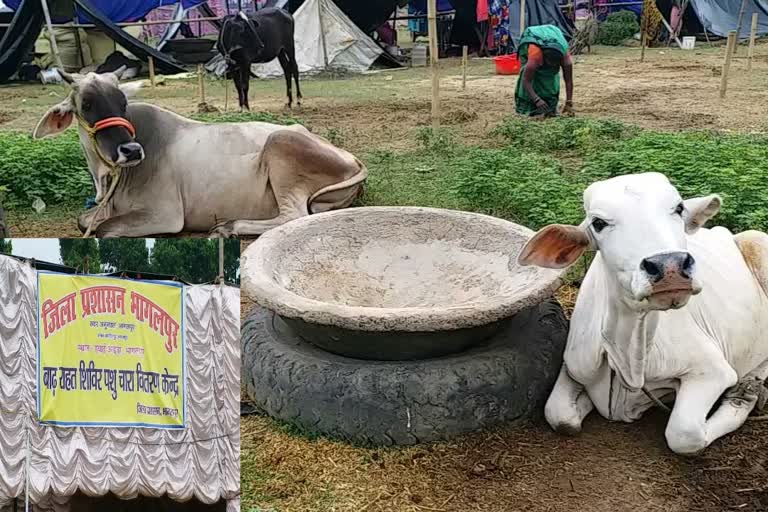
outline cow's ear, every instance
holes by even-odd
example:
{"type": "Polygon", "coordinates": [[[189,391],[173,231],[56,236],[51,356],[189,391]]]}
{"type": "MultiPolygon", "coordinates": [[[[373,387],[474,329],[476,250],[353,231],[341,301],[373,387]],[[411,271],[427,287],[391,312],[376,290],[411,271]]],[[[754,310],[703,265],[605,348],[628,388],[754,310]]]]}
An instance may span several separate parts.
{"type": "Polygon", "coordinates": [[[126,97],[126,98],[130,98],[134,96],[138,91],[144,87],[144,80],[136,80],[138,81],[129,82],[121,84],[119,87],[126,97]]]}
{"type": "Polygon", "coordinates": [[[722,199],[717,195],[711,195],[703,197],[694,198],[684,201],[684,213],[685,229],[688,234],[693,234],[709,220],[719,212],[722,204],[722,199]]]}
{"type": "Polygon", "coordinates": [[[34,139],[40,139],[46,137],[58,135],[66,129],[72,123],[74,116],[74,107],[72,103],[72,98],[68,99],[49,109],[36,126],[32,134],[34,139]]]}
{"type": "Polygon", "coordinates": [[[546,268],[563,269],[575,263],[591,245],[591,240],[583,228],[574,226],[557,224],[547,226],[534,235],[525,245],[518,257],[518,263],[523,266],[533,265],[546,268]]]}

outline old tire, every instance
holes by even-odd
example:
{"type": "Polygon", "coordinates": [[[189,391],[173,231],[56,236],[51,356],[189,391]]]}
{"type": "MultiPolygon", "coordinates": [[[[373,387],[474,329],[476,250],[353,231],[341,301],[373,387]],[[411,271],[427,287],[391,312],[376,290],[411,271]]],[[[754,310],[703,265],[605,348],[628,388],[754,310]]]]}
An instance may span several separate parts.
{"type": "Polygon", "coordinates": [[[498,335],[481,345],[455,355],[416,361],[370,361],[348,358],[324,351],[294,335],[280,317],[262,308],[256,308],[244,321],[242,331],[242,381],[257,406],[271,416],[290,423],[303,430],[359,443],[378,445],[406,445],[449,438],[454,435],[538,417],[560,369],[567,335],[567,322],[559,305],[553,301],[547,301],[516,314],[498,335]]]}

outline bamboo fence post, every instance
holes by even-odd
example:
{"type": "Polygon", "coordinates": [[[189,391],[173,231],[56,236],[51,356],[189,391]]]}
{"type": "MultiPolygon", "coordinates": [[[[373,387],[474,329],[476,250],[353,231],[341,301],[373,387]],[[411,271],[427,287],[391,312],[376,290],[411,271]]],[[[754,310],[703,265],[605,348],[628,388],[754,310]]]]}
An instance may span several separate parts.
{"type": "Polygon", "coordinates": [[[525,10],[526,5],[525,4],[525,0],[520,0],[520,37],[522,38],[523,33],[525,29],[525,10]]]}
{"type": "Polygon", "coordinates": [[[758,20],[758,13],[752,13],[751,25],[750,38],[748,51],[747,64],[747,70],[751,71],[757,32],[758,20]]]}
{"type": "Polygon", "coordinates": [[[733,52],[735,56],[738,48],[738,43],[741,32],[747,1],[748,0],[742,0],[741,6],[740,8],[737,26],[736,31],[736,44],[734,45],[733,52]]]}
{"type": "Polygon", "coordinates": [[[641,50],[640,63],[644,62],[646,46],[647,45],[646,28],[647,15],[645,5],[643,7],[641,18],[641,50]]]}
{"type": "Polygon", "coordinates": [[[436,21],[436,0],[427,0],[428,14],[428,31],[430,46],[430,59],[432,79],[432,125],[435,129],[439,127],[440,117],[439,81],[440,81],[439,71],[438,52],[437,30],[436,21]]]}
{"type": "Polygon", "coordinates": [[[155,91],[156,82],[155,71],[154,60],[152,56],[149,56],[148,60],[149,73],[151,88],[154,94],[155,91]]]}
{"type": "Polygon", "coordinates": [[[737,37],[737,33],[735,30],[729,32],[728,37],[726,50],[726,54],[723,66],[720,87],[720,99],[725,98],[727,85],[728,74],[733,54],[733,46],[735,46],[737,37]]]}
{"type": "Polygon", "coordinates": [[[464,44],[462,51],[462,66],[463,70],[462,81],[462,91],[466,89],[467,69],[468,59],[468,46],[464,44]]]}
{"type": "Polygon", "coordinates": [[[204,69],[202,64],[198,64],[198,80],[199,90],[200,104],[206,103],[205,93],[204,80],[204,69]]]}

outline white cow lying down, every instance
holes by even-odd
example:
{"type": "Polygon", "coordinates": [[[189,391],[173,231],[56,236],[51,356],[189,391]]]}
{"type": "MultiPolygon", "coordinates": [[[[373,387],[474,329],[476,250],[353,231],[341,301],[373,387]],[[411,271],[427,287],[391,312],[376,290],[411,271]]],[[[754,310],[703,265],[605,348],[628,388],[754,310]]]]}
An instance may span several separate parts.
{"type": "Polygon", "coordinates": [[[585,221],[579,226],[547,225],[525,245],[519,257],[520,264],[562,269],[574,263],[587,250],[598,251],[583,282],[574,310],[561,372],[544,410],[548,423],[557,431],[576,434],[593,407],[606,419],[633,422],[655,404],[651,397],[664,401],[675,398],[665,434],[669,447],[678,454],[695,454],[742,425],[765,391],[762,385],[768,374],[768,235],[753,230],[735,235],[721,227],[707,229],[700,227],[720,210],[721,200],[715,195],[683,201],[674,186],[661,174],[652,173],[618,177],[593,184],[584,192],[585,221]]]}

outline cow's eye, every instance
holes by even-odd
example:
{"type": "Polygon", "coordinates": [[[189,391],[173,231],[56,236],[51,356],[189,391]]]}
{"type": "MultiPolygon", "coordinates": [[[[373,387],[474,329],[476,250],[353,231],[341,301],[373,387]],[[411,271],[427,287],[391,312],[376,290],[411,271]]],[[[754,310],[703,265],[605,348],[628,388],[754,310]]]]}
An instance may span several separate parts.
{"type": "Polygon", "coordinates": [[[591,225],[592,225],[593,229],[598,233],[600,232],[608,226],[607,222],[599,218],[594,218],[591,225]]]}
{"type": "Polygon", "coordinates": [[[675,213],[678,215],[682,216],[682,215],[684,211],[684,205],[682,202],[678,204],[675,210],[675,213]]]}
{"type": "Polygon", "coordinates": [[[82,110],[85,111],[89,111],[91,108],[91,103],[88,101],[83,101],[82,104],[82,110]]]}

